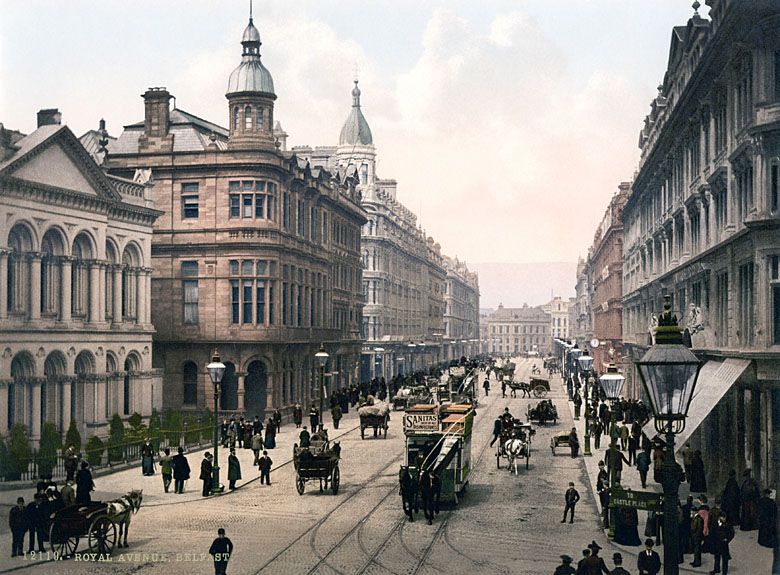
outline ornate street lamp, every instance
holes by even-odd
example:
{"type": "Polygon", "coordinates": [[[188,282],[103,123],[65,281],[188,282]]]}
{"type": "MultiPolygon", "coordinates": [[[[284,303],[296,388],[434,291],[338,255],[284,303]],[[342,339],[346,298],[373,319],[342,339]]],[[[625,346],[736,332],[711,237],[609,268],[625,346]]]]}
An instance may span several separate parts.
{"type": "MultiPolygon", "coordinates": [[[[610,402],[610,447],[609,452],[610,486],[610,498],[615,488],[619,486],[616,476],[617,458],[622,456],[617,447],[618,432],[617,421],[618,412],[615,405],[620,396],[625,380],[624,376],[619,373],[610,354],[610,362],[607,366],[607,372],[599,378],[603,390],[607,398],[610,402]]],[[[609,526],[608,537],[614,537],[614,521],[609,521],[609,526]]],[[[608,510],[606,510],[605,517],[605,521],[607,516],[608,510]]]]}
{"type": "Polygon", "coordinates": [[[684,344],[681,332],[677,323],[677,317],[671,313],[671,298],[667,294],[664,298],[664,311],[659,319],[655,334],[655,342],[637,363],[639,374],[645,391],[650,399],[657,432],[665,434],[666,443],[665,456],[662,469],[662,482],[664,498],[664,575],[677,575],[679,571],[678,527],[677,520],[678,492],[680,480],[679,468],[674,459],[674,436],[684,430],[685,422],[702,363],[684,344]]]}
{"type": "MultiPolygon", "coordinates": [[[[584,456],[588,456],[592,455],[590,441],[591,441],[590,430],[590,420],[592,413],[588,396],[588,388],[586,382],[584,397],[586,407],[585,408],[585,439],[584,456]]],[[[594,359],[591,355],[586,354],[580,356],[578,360],[581,371],[585,374],[585,378],[589,377],[594,359]]]]}
{"type": "Polygon", "coordinates": [[[214,458],[212,488],[211,493],[218,494],[222,492],[219,479],[219,461],[218,457],[219,437],[219,405],[220,387],[226,368],[225,364],[221,362],[220,354],[216,349],[213,353],[211,362],[205,367],[208,371],[214,387],[215,423],[213,451],[214,449],[214,458]]]}
{"type": "MultiPolygon", "coordinates": [[[[318,366],[320,378],[319,379],[320,386],[319,391],[319,415],[320,427],[323,427],[322,423],[324,419],[323,411],[324,403],[324,373],[325,367],[329,358],[329,354],[325,351],[324,344],[321,343],[319,350],[314,356],[318,366]]],[[[312,429],[312,433],[316,431],[312,429]]]]}

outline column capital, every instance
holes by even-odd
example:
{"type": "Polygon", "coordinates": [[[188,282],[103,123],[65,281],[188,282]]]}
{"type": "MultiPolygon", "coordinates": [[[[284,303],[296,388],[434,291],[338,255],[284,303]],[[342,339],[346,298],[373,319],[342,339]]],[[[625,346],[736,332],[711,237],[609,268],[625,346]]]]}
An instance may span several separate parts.
{"type": "Polygon", "coordinates": [[[0,247],[0,257],[6,257],[10,256],[13,252],[13,250],[9,248],[5,247],[0,247]]]}
{"type": "Polygon", "coordinates": [[[32,252],[24,252],[24,255],[25,259],[32,261],[33,260],[39,260],[43,258],[44,254],[41,252],[36,252],[30,251],[32,252]]]}

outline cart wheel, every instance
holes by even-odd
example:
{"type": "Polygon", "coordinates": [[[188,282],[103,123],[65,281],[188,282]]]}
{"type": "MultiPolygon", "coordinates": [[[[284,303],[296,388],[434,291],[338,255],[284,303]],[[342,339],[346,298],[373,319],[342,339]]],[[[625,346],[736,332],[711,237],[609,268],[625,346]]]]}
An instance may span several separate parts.
{"type": "Polygon", "coordinates": [[[555,439],[551,437],[550,444],[552,455],[555,455],[555,446],[556,448],[555,439]]]}
{"type": "Polygon", "coordinates": [[[364,439],[365,437],[364,435],[365,427],[361,425],[361,439],[364,439]]]}
{"type": "Polygon", "coordinates": [[[49,542],[56,559],[62,559],[67,558],[73,555],[78,547],[79,540],[79,536],[65,536],[60,534],[55,522],[50,526],[49,537],[49,542]]]}
{"type": "Polygon", "coordinates": [[[296,476],[296,488],[299,495],[303,495],[305,488],[305,481],[302,477],[298,476],[296,476]]]}
{"type": "Polygon", "coordinates": [[[530,469],[529,468],[530,456],[530,449],[529,449],[527,454],[526,455],[526,470],[530,469]]]}
{"type": "Polygon", "coordinates": [[[497,469],[500,469],[500,464],[501,458],[499,453],[496,454],[497,469]]]}
{"type": "Polygon", "coordinates": [[[389,426],[386,420],[384,427],[384,439],[387,439],[387,434],[389,426]]]}
{"type": "Polygon", "coordinates": [[[102,555],[109,554],[112,552],[116,543],[117,531],[115,524],[106,516],[100,516],[93,521],[88,532],[88,545],[91,552],[98,553],[102,555]]]}
{"type": "Polygon", "coordinates": [[[546,396],[547,391],[544,386],[540,385],[538,385],[534,387],[533,391],[534,397],[538,398],[542,398],[546,396]]]}
{"type": "Polygon", "coordinates": [[[333,495],[337,495],[338,493],[340,482],[340,472],[338,466],[333,469],[331,480],[331,488],[333,495]]]}

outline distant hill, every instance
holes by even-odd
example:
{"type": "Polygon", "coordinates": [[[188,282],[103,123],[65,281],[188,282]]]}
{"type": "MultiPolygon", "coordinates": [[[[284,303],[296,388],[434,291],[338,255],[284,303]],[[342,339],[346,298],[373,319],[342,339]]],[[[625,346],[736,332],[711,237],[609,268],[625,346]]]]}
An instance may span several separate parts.
{"type": "Polygon", "coordinates": [[[501,303],[506,307],[519,307],[526,303],[530,306],[541,305],[550,301],[552,295],[568,298],[575,296],[576,274],[576,262],[526,263],[476,263],[468,262],[469,269],[479,273],[480,308],[495,308],[501,303]]]}

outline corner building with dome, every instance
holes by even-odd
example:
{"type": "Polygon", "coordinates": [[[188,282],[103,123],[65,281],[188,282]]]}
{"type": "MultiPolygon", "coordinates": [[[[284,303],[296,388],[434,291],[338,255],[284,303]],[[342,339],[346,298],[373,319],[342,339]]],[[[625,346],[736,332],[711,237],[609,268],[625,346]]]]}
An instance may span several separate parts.
{"type": "Polygon", "coordinates": [[[213,387],[205,368],[216,348],[227,368],[223,381],[220,407],[222,415],[269,416],[274,407],[286,414],[297,401],[305,406],[318,399],[318,371],[313,357],[322,342],[330,356],[325,387],[335,389],[357,381],[361,348],[362,298],[360,231],[366,220],[359,189],[359,172],[345,167],[314,167],[305,159],[286,151],[286,135],[274,117],[275,88],[271,74],[261,61],[259,33],[251,18],[242,36],[241,64],[229,75],[227,86],[228,130],[169,104],[173,96],[164,88],[150,88],[144,95],[144,120],[127,126],[116,140],[109,143],[106,164],[113,175],[131,177],[139,170],[149,175],[154,205],[163,212],[155,224],[151,252],[153,270],[151,314],[155,329],[153,364],[164,371],[164,407],[183,409],[213,409],[213,387]]]}

